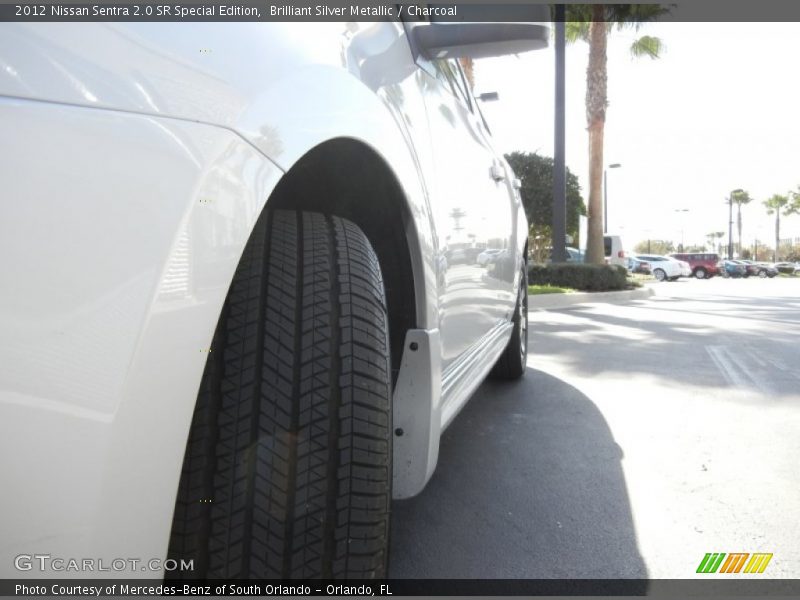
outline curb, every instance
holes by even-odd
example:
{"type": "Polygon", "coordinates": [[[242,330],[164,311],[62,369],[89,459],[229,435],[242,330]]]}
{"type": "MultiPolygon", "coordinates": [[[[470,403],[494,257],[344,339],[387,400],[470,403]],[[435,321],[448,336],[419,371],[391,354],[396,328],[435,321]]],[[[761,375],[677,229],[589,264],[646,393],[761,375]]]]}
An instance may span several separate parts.
{"type": "Polygon", "coordinates": [[[656,293],[649,285],[644,287],[631,290],[604,292],[584,292],[529,295],[528,300],[529,310],[536,309],[549,309],[566,307],[579,304],[590,303],[599,303],[622,304],[635,300],[647,299],[656,293]]]}

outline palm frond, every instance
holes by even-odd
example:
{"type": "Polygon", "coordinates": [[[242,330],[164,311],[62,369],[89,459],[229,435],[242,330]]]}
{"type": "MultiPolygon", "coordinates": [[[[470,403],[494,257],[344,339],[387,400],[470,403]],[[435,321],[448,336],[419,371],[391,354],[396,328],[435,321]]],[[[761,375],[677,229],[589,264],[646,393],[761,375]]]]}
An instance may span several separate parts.
{"type": "Polygon", "coordinates": [[[666,48],[660,38],[652,36],[642,36],[634,41],[631,45],[630,50],[632,57],[636,58],[644,56],[648,56],[652,59],[657,59],[663,51],[666,48]]]}
{"type": "Polygon", "coordinates": [[[741,189],[737,189],[732,191],[730,195],[733,203],[739,205],[745,205],[751,202],[753,199],[747,191],[741,189]]]}
{"type": "Polygon", "coordinates": [[[786,215],[790,214],[791,209],[789,196],[786,195],[775,194],[768,199],[762,202],[762,203],[766,209],[767,214],[771,215],[778,211],[783,211],[786,215]]]}
{"type": "MultiPolygon", "coordinates": [[[[606,26],[609,32],[615,27],[620,30],[631,28],[638,31],[642,24],[658,20],[662,17],[669,14],[676,4],[609,4],[603,6],[605,17],[606,26]]],[[[565,11],[566,15],[566,38],[569,43],[573,43],[578,40],[588,41],[588,32],[592,21],[596,19],[592,4],[568,4],[565,11]]]]}
{"type": "Polygon", "coordinates": [[[592,20],[592,5],[588,4],[567,4],[565,7],[565,14],[567,22],[583,22],[590,23],[592,20]]]}
{"type": "Polygon", "coordinates": [[[565,23],[565,38],[568,43],[573,43],[579,40],[588,41],[590,21],[569,21],[565,23]]]}
{"type": "Polygon", "coordinates": [[[787,194],[790,196],[790,204],[787,210],[789,211],[788,214],[800,214],[800,185],[798,185],[797,191],[791,191],[787,194]]]}
{"type": "Polygon", "coordinates": [[[670,13],[675,4],[666,5],[652,4],[613,4],[606,7],[609,25],[615,24],[618,30],[629,28],[633,28],[637,31],[641,25],[645,23],[655,21],[670,13]]]}

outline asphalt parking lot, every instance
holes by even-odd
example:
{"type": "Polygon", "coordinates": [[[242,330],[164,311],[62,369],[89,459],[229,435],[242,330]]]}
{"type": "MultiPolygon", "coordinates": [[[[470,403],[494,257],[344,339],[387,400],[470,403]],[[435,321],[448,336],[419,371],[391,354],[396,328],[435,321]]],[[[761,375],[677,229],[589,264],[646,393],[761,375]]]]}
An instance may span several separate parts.
{"type": "Polygon", "coordinates": [[[800,279],[732,280],[717,279],[656,284],[656,296],[623,304],[584,304],[559,310],[531,310],[528,374],[514,383],[486,382],[442,437],[439,465],[429,485],[417,498],[394,503],[390,576],[400,578],[689,578],[707,552],[769,552],[775,555],[762,577],[800,578],[800,290],[800,279]]]}

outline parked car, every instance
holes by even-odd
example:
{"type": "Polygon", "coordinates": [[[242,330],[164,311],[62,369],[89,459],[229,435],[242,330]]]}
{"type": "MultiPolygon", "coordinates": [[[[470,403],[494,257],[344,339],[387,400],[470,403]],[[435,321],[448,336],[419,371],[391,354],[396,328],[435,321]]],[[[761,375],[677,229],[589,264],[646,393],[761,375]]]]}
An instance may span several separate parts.
{"type": "Polygon", "coordinates": [[[571,262],[581,263],[585,262],[585,255],[583,251],[573,247],[565,247],[568,255],[568,261],[571,262]]]}
{"type": "Polygon", "coordinates": [[[759,272],[759,268],[755,264],[745,260],[740,259],[736,259],[731,261],[744,267],[745,271],[743,277],[747,278],[751,276],[757,276],[759,272]]]}
{"type": "Polygon", "coordinates": [[[778,269],[772,264],[767,262],[759,262],[755,264],[757,264],[763,268],[759,273],[759,277],[767,277],[772,278],[778,275],[779,273],[778,269]]]}
{"type": "Polygon", "coordinates": [[[648,275],[652,273],[651,265],[648,261],[641,260],[634,256],[630,256],[627,260],[628,261],[627,266],[628,270],[633,273],[644,274],[648,275]]]}
{"type": "Polygon", "coordinates": [[[778,270],[767,263],[758,263],[754,261],[742,259],[738,262],[745,264],[748,274],[762,278],[773,277],[778,274],[778,270]]]}
{"type": "MultiPolygon", "coordinates": [[[[565,248],[567,255],[566,261],[569,262],[584,263],[584,251],[580,250],[576,248],[567,246],[565,248]]],[[[548,255],[547,262],[552,262],[552,249],[550,249],[548,255]]]]}
{"type": "Polygon", "coordinates": [[[527,353],[527,223],[512,169],[495,147],[458,59],[516,54],[548,45],[550,11],[542,5],[541,23],[349,22],[301,23],[0,23],[0,157],[4,201],[0,203],[0,341],[0,480],[2,487],[0,577],[46,577],[43,573],[12,569],[18,552],[44,552],[55,557],[92,557],[110,565],[119,556],[195,561],[193,571],[168,577],[247,579],[386,578],[391,500],[420,493],[436,467],[440,436],[488,373],[509,380],[524,375],[527,353]],[[502,263],[482,268],[474,248],[505,247],[502,263]]]}
{"type": "Polygon", "coordinates": [[[779,262],[774,265],[777,270],[781,273],[793,275],[800,272],[800,268],[797,263],[785,262],[779,262]]]}
{"type": "MultiPolygon", "coordinates": [[[[627,268],[627,257],[623,245],[621,236],[617,235],[604,235],[603,239],[604,247],[604,258],[606,264],[619,265],[627,268]]],[[[586,254],[586,249],[584,248],[580,251],[582,256],[586,254]]]]}
{"type": "Polygon", "coordinates": [[[719,254],[713,253],[671,253],[670,257],[687,262],[690,265],[693,276],[699,279],[706,279],[720,274],[717,266],[720,260],[719,254]]]}
{"type": "Polygon", "coordinates": [[[485,266],[493,261],[496,256],[502,253],[503,249],[487,249],[478,254],[476,260],[478,265],[485,266]]]}
{"type": "Polygon", "coordinates": [[[723,277],[728,278],[738,278],[747,276],[747,272],[745,266],[732,260],[723,260],[718,263],[718,267],[723,277]]]}
{"type": "Polygon", "coordinates": [[[605,260],[607,264],[627,266],[627,262],[626,255],[622,241],[621,236],[617,235],[604,235],[604,248],[605,260]]]}
{"type": "Polygon", "coordinates": [[[689,276],[691,272],[686,262],[681,266],[681,262],[667,256],[653,255],[635,255],[635,259],[649,263],[653,276],[659,281],[669,280],[674,281],[683,276],[689,276]]]}

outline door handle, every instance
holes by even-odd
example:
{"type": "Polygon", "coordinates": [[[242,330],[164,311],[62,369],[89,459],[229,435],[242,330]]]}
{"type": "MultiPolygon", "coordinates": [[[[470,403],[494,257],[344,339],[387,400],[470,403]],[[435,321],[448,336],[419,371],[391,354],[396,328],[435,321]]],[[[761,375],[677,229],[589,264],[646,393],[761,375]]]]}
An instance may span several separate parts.
{"type": "Polygon", "coordinates": [[[506,173],[504,168],[496,164],[492,164],[490,171],[490,175],[494,181],[501,181],[506,179],[506,173]]]}

